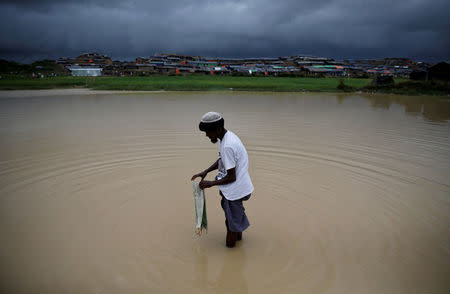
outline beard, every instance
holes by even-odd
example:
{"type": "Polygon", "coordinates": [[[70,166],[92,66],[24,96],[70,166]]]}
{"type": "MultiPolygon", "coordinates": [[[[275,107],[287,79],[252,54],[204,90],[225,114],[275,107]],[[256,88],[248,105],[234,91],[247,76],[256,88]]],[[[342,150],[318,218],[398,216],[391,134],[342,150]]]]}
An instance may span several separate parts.
{"type": "Polygon", "coordinates": [[[218,139],[217,138],[213,138],[209,140],[214,144],[218,142],[218,139]]]}

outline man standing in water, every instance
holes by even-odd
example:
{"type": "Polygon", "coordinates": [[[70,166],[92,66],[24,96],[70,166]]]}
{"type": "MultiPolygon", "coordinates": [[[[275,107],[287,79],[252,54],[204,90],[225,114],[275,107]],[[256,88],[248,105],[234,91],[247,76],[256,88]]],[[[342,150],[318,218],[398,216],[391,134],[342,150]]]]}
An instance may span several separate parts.
{"type": "Polygon", "coordinates": [[[222,198],[221,203],[226,218],[225,222],[227,229],[226,242],[226,246],[231,248],[235,246],[237,240],[242,240],[242,233],[249,225],[245,210],[242,202],[249,199],[254,189],[248,171],[248,155],[246,150],[240,139],[232,132],[224,128],[224,120],[220,114],[216,112],[208,112],[202,116],[199,126],[199,129],[205,133],[212,143],[216,143],[220,138],[219,155],[219,159],[207,169],[193,176],[191,180],[201,176],[201,181],[198,186],[202,189],[218,186],[222,198]],[[208,181],[204,179],[208,173],[218,169],[218,174],[213,181],[208,181]]]}

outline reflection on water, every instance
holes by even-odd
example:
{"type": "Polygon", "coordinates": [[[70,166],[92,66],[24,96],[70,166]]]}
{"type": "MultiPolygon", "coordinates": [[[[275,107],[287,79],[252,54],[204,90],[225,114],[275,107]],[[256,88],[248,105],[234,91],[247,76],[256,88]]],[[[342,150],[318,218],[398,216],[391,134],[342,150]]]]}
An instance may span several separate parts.
{"type": "Polygon", "coordinates": [[[21,92],[0,92],[0,268],[2,293],[273,293],[449,293],[450,227],[449,201],[450,197],[450,101],[444,98],[383,95],[225,92],[97,93],[75,90],[59,91],[21,92]],[[245,206],[251,225],[237,247],[231,250],[225,247],[225,226],[217,189],[206,190],[209,232],[200,239],[193,237],[194,221],[191,175],[208,166],[216,159],[218,146],[212,144],[198,129],[198,121],[202,114],[211,110],[223,112],[227,127],[238,134],[247,147],[255,192],[245,206]]]}
{"type": "Polygon", "coordinates": [[[246,260],[245,252],[243,248],[238,248],[232,251],[225,257],[224,264],[219,274],[219,278],[215,284],[215,293],[248,293],[248,288],[246,279],[244,275],[244,272],[246,260]]]}
{"type": "Polygon", "coordinates": [[[222,265],[217,278],[210,274],[208,268],[208,253],[206,248],[194,248],[196,274],[195,285],[196,289],[202,289],[209,293],[239,293],[244,294],[248,293],[248,286],[244,271],[246,262],[245,250],[241,245],[236,248],[228,251],[222,256],[223,260],[221,260],[222,265]]]}
{"type": "MultiPolygon", "coordinates": [[[[429,121],[438,122],[444,122],[450,120],[450,98],[446,97],[420,96],[411,96],[389,95],[361,95],[360,97],[370,101],[370,105],[375,108],[389,109],[393,103],[403,106],[407,114],[420,115],[429,121]]],[[[353,97],[349,95],[337,94],[337,99],[340,104],[345,100],[353,97]]]]}

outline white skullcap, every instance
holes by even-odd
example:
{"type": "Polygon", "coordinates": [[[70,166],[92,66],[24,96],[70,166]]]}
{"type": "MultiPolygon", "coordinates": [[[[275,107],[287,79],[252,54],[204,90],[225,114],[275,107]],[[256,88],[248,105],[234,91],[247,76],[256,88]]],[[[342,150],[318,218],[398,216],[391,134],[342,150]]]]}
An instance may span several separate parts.
{"type": "Polygon", "coordinates": [[[222,119],[222,117],[220,113],[216,112],[207,112],[202,116],[201,121],[203,123],[211,123],[216,122],[222,119]]]}

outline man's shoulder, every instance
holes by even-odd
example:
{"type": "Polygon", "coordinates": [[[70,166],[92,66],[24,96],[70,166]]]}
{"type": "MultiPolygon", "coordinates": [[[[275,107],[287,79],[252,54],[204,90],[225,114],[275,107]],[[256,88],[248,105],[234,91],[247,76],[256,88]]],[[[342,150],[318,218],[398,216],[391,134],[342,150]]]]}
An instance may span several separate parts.
{"type": "Polygon", "coordinates": [[[238,136],[234,133],[230,131],[227,131],[227,135],[226,139],[223,143],[224,146],[222,147],[234,147],[234,146],[242,144],[242,143],[238,136]]]}

